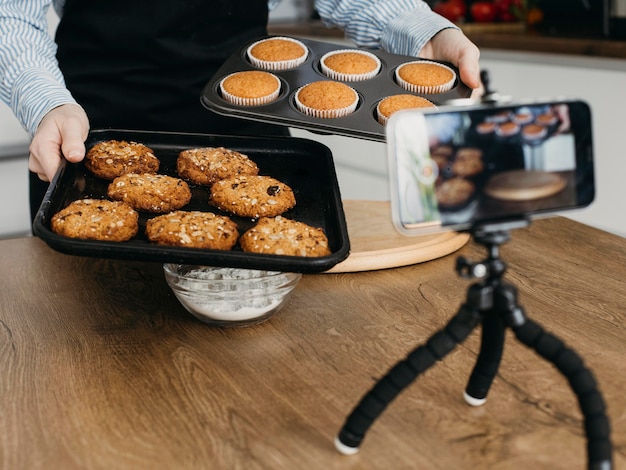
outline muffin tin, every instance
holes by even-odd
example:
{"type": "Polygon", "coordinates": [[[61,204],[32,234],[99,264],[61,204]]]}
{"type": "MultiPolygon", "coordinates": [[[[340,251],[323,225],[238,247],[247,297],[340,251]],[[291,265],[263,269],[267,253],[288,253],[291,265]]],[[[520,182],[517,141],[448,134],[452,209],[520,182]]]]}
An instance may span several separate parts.
{"type": "MultiPolygon", "coordinates": [[[[69,254],[96,257],[188,264],[306,273],[326,271],[347,257],[350,249],[347,228],[331,151],[325,146],[312,140],[281,137],[261,138],[119,130],[93,130],[86,141],[87,149],[99,142],[113,139],[139,142],[151,147],[161,163],[159,173],[176,176],[176,160],[180,151],[188,148],[221,146],[245,153],[259,166],[260,174],[272,176],[289,185],[294,190],[297,205],[283,216],[323,229],[328,237],[331,254],[323,257],[307,257],[246,253],[236,247],[228,251],[162,246],[150,243],[144,233],[146,220],[159,214],[140,213],[138,234],[126,243],[76,239],[58,235],[51,230],[50,222],[53,215],[74,200],[85,198],[106,198],[109,181],[98,178],[87,170],[83,162],[75,164],[66,163],[59,171],[51,183],[34,221],[33,232],[55,250],[69,254]]],[[[209,211],[227,215],[238,224],[240,235],[256,223],[252,220],[223,213],[208,205],[209,187],[190,184],[193,200],[181,210],[209,211]]]]}
{"type": "MultiPolygon", "coordinates": [[[[392,94],[410,93],[395,82],[394,74],[397,67],[407,62],[416,61],[415,57],[392,54],[377,50],[367,51],[379,57],[382,65],[378,74],[369,80],[344,82],[358,92],[359,104],[356,111],[345,117],[324,119],[308,116],[298,111],[294,103],[294,94],[302,86],[315,81],[330,80],[321,70],[320,60],[323,55],[334,50],[347,49],[345,46],[295,37],[310,50],[305,62],[296,68],[272,72],[282,81],[281,92],[277,100],[263,106],[240,106],[231,104],[221,97],[218,83],[226,76],[235,72],[247,70],[258,70],[247,57],[246,49],[262,37],[243,45],[232,54],[206,85],[201,96],[201,101],[206,108],[219,114],[299,128],[317,132],[335,134],[377,141],[385,141],[385,127],[376,120],[376,106],[380,100],[392,94]]],[[[458,69],[447,63],[439,62],[451,67],[457,75],[456,83],[450,91],[438,94],[415,94],[425,98],[438,106],[444,105],[447,101],[470,97],[471,89],[461,82],[458,76],[458,69]]]]}

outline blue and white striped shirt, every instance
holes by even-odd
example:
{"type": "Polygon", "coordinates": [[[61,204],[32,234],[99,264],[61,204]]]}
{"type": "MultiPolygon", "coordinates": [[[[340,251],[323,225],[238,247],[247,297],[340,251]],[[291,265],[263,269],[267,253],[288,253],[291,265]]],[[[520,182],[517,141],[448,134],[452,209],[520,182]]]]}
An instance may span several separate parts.
{"type": "MultiPolygon", "coordinates": [[[[32,135],[47,112],[60,105],[75,102],[65,85],[55,57],[56,45],[49,34],[46,15],[51,4],[57,13],[62,17],[65,0],[0,0],[0,99],[10,106],[22,126],[32,135]]],[[[417,55],[425,44],[440,30],[455,26],[433,12],[423,0],[315,0],[315,6],[325,25],[341,27],[348,37],[361,47],[381,48],[393,53],[408,55],[417,55]]],[[[271,9],[282,0],[267,0],[271,9]]]]}

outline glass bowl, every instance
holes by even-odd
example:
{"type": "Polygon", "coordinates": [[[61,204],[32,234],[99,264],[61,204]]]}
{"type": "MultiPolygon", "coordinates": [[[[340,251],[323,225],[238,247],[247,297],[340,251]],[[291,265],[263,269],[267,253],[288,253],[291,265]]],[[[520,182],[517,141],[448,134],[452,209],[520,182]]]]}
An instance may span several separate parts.
{"type": "Polygon", "coordinates": [[[166,281],[182,305],[194,316],[207,324],[223,327],[247,326],[258,324],[270,318],[282,308],[302,276],[300,273],[295,273],[179,264],[163,264],[166,281]]]}

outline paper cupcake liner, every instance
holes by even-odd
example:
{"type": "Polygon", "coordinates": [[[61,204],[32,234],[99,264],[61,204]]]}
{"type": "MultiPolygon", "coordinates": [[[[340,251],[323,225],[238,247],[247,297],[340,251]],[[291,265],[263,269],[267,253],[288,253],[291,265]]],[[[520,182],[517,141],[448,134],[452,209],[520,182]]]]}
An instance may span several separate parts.
{"type": "Polygon", "coordinates": [[[260,69],[277,71],[282,70],[286,70],[296,68],[305,62],[308,56],[309,52],[308,48],[301,42],[295,39],[287,37],[274,37],[257,41],[249,46],[246,51],[246,55],[252,65],[260,69]],[[305,52],[303,56],[295,59],[272,61],[261,60],[255,57],[251,54],[251,50],[257,45],[266,41],[277,39],[288,41],[295,43],[302,47],[305,52]]]}
{"type": "Polygon", "coordinates": [[[343,108],[329,109],[318,109],[309,107],[300,102],[298,95],[304,86],[297,90],[294,96],[294,101],[296,106],[299,111],[308,116],[319,118],[337,118],[344,117],[354,112],[358,106],[359,100],[358,93],[353,90],[355,97],[354,103],[349,106],[343,108]]]}
{"type": "Polygon", "coordinates": [[[366,51],[362,51],[353,49],[342,49],[329,52],[323,55],[320,61],[320,66],[323,73],[330,78],[341,81],[362,81],[370,79],[376,76],[380,71],[381,67],[381,63],[379,58],[373,54],[366,51]],[[325,65],[325,60],[329,57],[341,53],[347,53],[345,52],[360,54],[372,58],[377,64],[376,68],[370,72],[359,74],[353,74],[338,72],[325,65]]]}
{"type": "Polygon", "coordinates": [[[434,62],[426,61],[414,61],[412,62],[408,62],[398,67],[395,72],[395,80],[403,88],[415,93],[428,94],[435,94],[444,93],[452,89],[456,81],[456,74],[453,69],[445,65],[438,63],[435,64],[448,70],[453,74],[452,78],[449,82],[438,85],[416,85],[407,82],[400,77],[399,72],[403,67],[410,64],[423,63],[431,64],[434,62]]]}
{"type": "Polygon", "coordinates": [[[258,106],[270,103],[274,101],[279,97],[281,89],[281,83],[277,76],[273,76],[277,83],[277,88],[275,91],[268,95],[253,98],[236,96],[226,91],[223,87],[223,82],[231,76],[236,74],[236,72],[225,77],[220,81],[219,86],[220,92],[223,98],[230,103],[242,106],[258,106]]]}

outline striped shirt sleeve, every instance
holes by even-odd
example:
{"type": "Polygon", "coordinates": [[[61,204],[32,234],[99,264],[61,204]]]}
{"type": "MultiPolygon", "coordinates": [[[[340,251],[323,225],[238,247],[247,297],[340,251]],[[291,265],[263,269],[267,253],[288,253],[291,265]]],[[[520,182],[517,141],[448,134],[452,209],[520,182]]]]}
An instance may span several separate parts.
{"type": "Polygon", "coordinates": [[[374,49],[381,48],[391,53],[417,56],[426,43],[436,34],[440,31],[447,28],[457,28],[454,24],[432,11],[428,5],[423,0],[315,0],[315,7],[326,26],[336,26],[344,30],[347,37],[360,46],[374,49]]]}
{"type": "Polygon", "coordinates": [[[11,108],[21,125],[33,136],[43,116],[52,109],[62,104],[75,102],[65,85],[55,57],[56,46],[48,31],[46,14],[51,2],[50,0],[15,0],[11,1],[0,1],[0,99],[11,108]]]}

